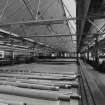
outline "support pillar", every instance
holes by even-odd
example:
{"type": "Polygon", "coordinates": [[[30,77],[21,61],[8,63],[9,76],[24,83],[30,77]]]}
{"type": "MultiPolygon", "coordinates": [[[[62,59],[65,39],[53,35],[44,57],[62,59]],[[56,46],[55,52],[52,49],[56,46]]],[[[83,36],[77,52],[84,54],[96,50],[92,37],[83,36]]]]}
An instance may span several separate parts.
{"type": "Polygon", "coordinates": [[[99,60],[98,49],[98,36],[95,41],[95,58],[96,64],[99,64],[99,60]]]}
{"type": "Polygon", "coordinates": [[[87,54],[87,59],[89,62],[89,47],[88,45],[87,54]]]}
{"type": "Polygon", "coordinates": [[[12,61],[10,61],[13,66],[14,64],[14,51],[13,50],[9,53],[11,53],[11,59],[10,60],[12,61]]]}
{"type": "Polygon", "coordinates": [[[79,63],[79,53],[78,52],[76,53],[77,59],[77,63],[79,63]]]}

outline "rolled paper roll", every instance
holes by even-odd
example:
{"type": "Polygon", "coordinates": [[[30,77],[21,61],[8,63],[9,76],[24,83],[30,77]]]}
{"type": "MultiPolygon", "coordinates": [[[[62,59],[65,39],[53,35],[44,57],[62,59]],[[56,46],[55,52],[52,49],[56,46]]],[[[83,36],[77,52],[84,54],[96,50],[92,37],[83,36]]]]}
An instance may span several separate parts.
{"type": "Polygon", "coordinates": [[[44,76],[48,76],[61,77],[66,77],[75,76],[77,74],[75,73],[68,74],[66,73],[67,74],[63,73],[65,74],[61,73],[62,74],[58,73],[51,73],[43,72],[39,72],[33,73],[35,72],[31,73],[33,72],[26,72],[16,71],[10,70],[6,71],[8,70],[2,70],[4,71],[0,71],[0,73],[11,74],[18,74],[31,75],[37,75],[44,76]]]}
{"type": "Polygon", "coordinates": [[[13,70],[9,69],[0,69],[0,73],[1,72],[7,73],[5,72],[9,73],[13,73],[11,72],[16,73],[22,73],[35,74],[39,74],[52,75],[59,75],[57,76],[61,75],[65,75],[63,76],[68,75],[66,76],[70,75],[74,75],[78,73],[74,72],[61,72],[63,73],[57,72],[42,72],[36,71],[24,70],[20,70],[16,69],[18,70],[14,69],[13,70]]]}
{"type": "Polygon", "coordinates": [[[69,88],[67,89],[71,88],[71,85],[67,85],[69,84],[65,85],[65,88],[69,88]]]}
{"type": "MultiPolygon", "coordinates": [[[[46,81],[45,79],[43,82],[42,80],[26,80],[26,79],[14,79],[14,78],[8,78],[8,79],[4,77],[0,79],[0,84],[2,84],[2,83],[4,81],[4,82],[7,81],[7,82],[16,82],[16,83],[22,83],[22,84],[25,84],[26,83],[26,84],[30,84],[30,88],[31,88],[31,85],[34,85],[35,84],[35,85],[41,85],[42,86],[42,85],[47,87],[47,86],[53,86],[55,88],[54,90],[60,90],[58,89],[58,86],[59,88],[78,88],[79,87],[79,84],[77,82],[65,82],[65,81],[62,81],[62,82],[57,82],[57,81],[54,81],[52,82],[52,81],[46,81]],[[68,87],[68,86],[70,86],[68,87]],[[57,88],[56,87],[57,87],[57,88]]],[[[28,88],[28,86],[25,87],[28,88]]],[[[50,90],[49,88],[48,90],[50,90]]],[[[36,87],[37,88],[37,87],[36,87]]],[[[53,90],[53,89],[52,90],[53,90]]]]}
{"type": "Polygon", "coordinates": [[[27,88],[34,89],[46,90],[59,91],[59,87],[57,86],[48,86],[37,84],[31,84],[23,83],[9,82],[9,84],[15,86],[23,88],[27,88]]]}
{"type": "Polygon", "coordinates": [[[15,74],[10,74],[0,73],[0,77],[13,77],[23,79],[33,79],[46,80],[51,80],[64,81],[70,81],[71,79],[71,81],[76,79],[76,77],[71,77],[73,76],[69,77],[60,77],[46,76],[41,76],[33,75],[29,75],[15,74]]]}
{"type": "MultiPolygon", "coordinates": [[[[3,81],[7,81],[7,82],[18,82],[18,83],[23,83],[23,84],[26,83],[31,85],[31,84],[36,84],[36,85],[44,85],[44,86],[54,86],[54,87],[59,87],[59,88],[68,88],[67,86],[69,85],[69,88],[78,88],[79,87],[79,84],[77,82],[60,81],[60,82],[59,81],[49,81],[49,80],[47,81],[47,80],[29,80],[29,79],[16,79],[16,78],[7,78],[7,77],[0,77],[0,84],[1,84],[1,82],[3,82],[3,81]],[[66,85],[67,85],[67,86],[66,85]]],[[[57,88],[55,88],[55,90],[58,90],[57,88]]],[[[53,90],[53,89],[52,89],[53,90]]]]}
{"type": "Polygon", "coordinates": [[[73,94],[69,96],[71,97],[69,98],[74,99],[81,99],[81,96],[77,94],[73,94]]]}
{"type": "Polygon", "coordinates": [[[60,88],[57,86],[48,86],[37,84],[30,84],[26,83],[12,82],[4,81],[0,81],[0,85],[9,85],[23,88],[35,89],[46,90],[59,91],[60,88]]]}
{"type": "Polygon", "coordinates": [[[0,105],[2,104],[6,105],[4,104],[11,105],[26,105],[26,103],[22,102],[13,101],[0,99],[0,103],[2,103],[0,105]]]}
{"type": "Polygon", "coordinates": [[[54,92],[41,90],[40,91],[33,89],[35,90],[31,89],[28,89],[24,88],[26,89],[20,88],[19,88],[11,86],[0,86],[0,93],[5,94],[14,95],[26,97],[35,98],[49,100],[57,101],[60,100],[64,100],[69,101],[70,99],[70,95],[72,94],[68,94],[66,95],[62,93],[62,94],[58,92],[54,92]]]}
{"type": "Polygon", "coordinates": [[[58,100],[66,101],[70,101],[70,95],[62,95],[64,96],[59,96],[58,100]]]}

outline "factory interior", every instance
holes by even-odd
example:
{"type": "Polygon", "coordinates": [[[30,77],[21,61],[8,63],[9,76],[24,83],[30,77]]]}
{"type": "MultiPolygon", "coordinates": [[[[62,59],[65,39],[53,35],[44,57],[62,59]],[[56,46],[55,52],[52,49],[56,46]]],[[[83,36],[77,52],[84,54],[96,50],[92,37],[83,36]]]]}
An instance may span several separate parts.
{"type": "Polygon", "coordinates": [[[0,105],[105,105],[105,42],[105,0],[0,0],[0,105]]]}

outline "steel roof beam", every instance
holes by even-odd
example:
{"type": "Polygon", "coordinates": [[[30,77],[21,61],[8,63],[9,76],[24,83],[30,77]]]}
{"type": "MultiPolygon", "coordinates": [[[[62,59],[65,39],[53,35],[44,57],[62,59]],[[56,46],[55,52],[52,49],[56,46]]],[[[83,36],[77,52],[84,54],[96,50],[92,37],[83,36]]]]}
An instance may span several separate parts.
{"type": "Polygon", "coordinates": [[[7,0],[5,5],[1,12],[0,17],[0,21],[2,21],[2,17],[4,16],[9,5],[9,1],[7,0]]]}
{"type": "Polygon", "coordinates": [[[35,21],[37,20],[28,21],[24,22],[26,21],[16,22],[3,24],[0,24],[0,28],[1,27],[7,26],[20,24],[21,26],[21,24],[28,25],[44,25],[57,24],[64,24],[66,20],[67,21],[71,21],[76,20],[76,17],[71,17],[73,18],[60,19],[51,19],[45,20],[41,20],[35,21]]]}
{"type": "MultiPolygon", "coordinates": [[[[81,17],[77,17],[79,18],[73,17],[69,18],[63,19],[55,19],[41,20],[37,20],[39,21],[34,20],[30,21],[25,21],[27,22],[23,21],[18,22],[8,23],[0,24],[0,27],[8,27],[8,26],[20,24],[21,25],[22,24],[31,26],[32,25],[44,25],[57,24],[64,24],[66,20],[67,21],[71,21],[78,20],[82,20],[85,18],[81,17]]],[[[105,17],[105,15],[97,15],[95,16],[89,16],[85,17],[86,21],[88,21],[88,19],[104,19],[105,17]]]]}
{"type": "Polygon", "coordinates": [[[5,33],[2,36],[4,36],[7,37],[7,35],[11,35],[10,38],[13,38],[18,40],[23,41],[23,40],[31,43],[36,45],[37,44],[41,46],[45,46],[46,48],[48,48],[55,50],[54,48],[52,48],[51,47],[43,44],[43,45],[37,42],[32,41],[28,40],[28,38],[27,39],[25,38],[13,33],[10,33],[10,32],[4,30],[0,30],[1,31],[1,33],[5,33]],[[6,35],[5,35],[6,34],[6,35]]]}
{"type": "MultiPolygon", "coordinates": [[[[15,38],[19,40],[23,39],[21,38],[25,38],[38,37],[67,37],[71,36],[69,37],[74,36],[80,35],[80,33],[76,34],[59,34],[51,35],[53,34],[40,35],[42,34],[38,35],[34,35],[22,36],[24,35],[20,36],[19,35],[17,36],[13,36],[15,35],[11,34],[10,38],[15,38]]],[[[91,37],[95,37],[95,35],[99,35],[100,36],[105,34],[105,32],[100,32],[102,33],[82,33],[82,35],[88,35],[86,36],[90,35],[94,35],[91,37]]],[[[0,37],[4,36],[5,37],[6,36],[7,38],[7,35],[10,35],[9,32],[8,32],[2,31],[4,32],[0,32],[2,36],[0,37]],[[1,33],[6,33],[4,34],[1,33]],[[5,36],[5,34],[6,34],[6,35],[5,36]]],[[[1,31],[1,30],[0,29],[0,31],[1,31]]]]}
{"type": "Polygon", "coordinates": [[[11,45],[4,44],[0,44],[0,49],[3,48],[4,49],[8,48],[13,49],[19,49],[24,50],[29,49],[21,46],[17,46],[17,47],[10,44],[11,45]]]}
{"type": "MultiPolygon", "coordinates": [[[[88,40],[88,44],[87,45],[89,44],[89,39],[90,41],[95,40],[93,38],[98,38],[100,36],[105,34],[105,32],[102,31],[101,30],[100,28],[98,28],[98,26],[92,21],[90,19],[87,21],[90,23],[96,28],[97,32],[100,32],[101,33],[91,34],[95,36],[93,36],[85,40],[83,42],[86,42],[88,40]],[[92,38],[92,39],[91,38],[92,38]]],[[[87,37],[86,37],[87,38],[87,37]]],[[[86,45],[85,45],[86,46],[86,45]]]]}
{"type": "Polygon", "coordinates": [[[27,36],[22,36],[25,38],[38,37],[67,37],[76,36],[76,34],[72,34],[68,35],[69,34],[65,35],[67,34],[57,34],[55,35],[30,35],[26,37],[27,36]]]}
{"type": "MultiPolygon", "coordinates": [[[[91,0],[87,0],[85,3],[85,0],[84,0],[80,2],[82,3],[81,4],[84,2],[83,6],[84,4],[84,8],[80,8],[84,10],[80,10],[83,11],[82,16],[83,14],[83,19],[80,23],[79,25],[81,25],[80,34],[78,37],[78,42],[77,46],[78,44],[77,49],[79,52],[81,45],[80,47],[82,37],[83,35],[82,34],[84,30],[86,20],[88,13],[89,8],[91,0]]],[[[77,31],[78,31],[78,30],[77,29],[77,31]]]]}

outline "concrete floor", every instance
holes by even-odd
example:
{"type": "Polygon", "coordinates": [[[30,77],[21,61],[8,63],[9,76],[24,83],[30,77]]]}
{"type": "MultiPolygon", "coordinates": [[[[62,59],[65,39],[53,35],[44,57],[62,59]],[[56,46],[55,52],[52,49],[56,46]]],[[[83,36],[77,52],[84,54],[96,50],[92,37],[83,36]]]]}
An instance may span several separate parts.
{"type": "Polygon", "coordinates": [[[82,72],[83,72],[87,80],[87,82],[89,86],[92,96],[93,94],[93,100],[94,98],[95,105],[105,105],[105,73],[101,73],[95,70],[89,65],[85,63],[82,62],[81,65],[82,72]]]}

